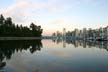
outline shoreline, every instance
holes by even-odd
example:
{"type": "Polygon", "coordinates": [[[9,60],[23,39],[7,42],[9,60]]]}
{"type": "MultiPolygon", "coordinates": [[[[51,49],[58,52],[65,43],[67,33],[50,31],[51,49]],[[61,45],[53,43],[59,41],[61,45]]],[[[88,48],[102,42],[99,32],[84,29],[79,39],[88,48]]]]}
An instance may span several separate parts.
{"type": "Polygon", "coordinates": [[[33,40],[42,39],[42,37],[0,37],[0,40],[33,40]]]}

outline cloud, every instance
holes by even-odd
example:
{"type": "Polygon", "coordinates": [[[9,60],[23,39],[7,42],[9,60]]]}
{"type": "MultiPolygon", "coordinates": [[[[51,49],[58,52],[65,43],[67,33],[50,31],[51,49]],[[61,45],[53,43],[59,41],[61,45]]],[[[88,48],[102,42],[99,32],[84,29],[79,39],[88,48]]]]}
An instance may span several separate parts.
{"type": "MultiPolygon", "coordinates": [[[[9,16],[13,18],[15,22],[19,23],[19,22],[23,23],[28,20],[26,19],[34,15],[33,10],[34,12],[38,11],[38,10],[43,8],[44,6],[45,5],[41,3],[41,4],[31,2],[30,0],[16,0],[13,4],[5,8],[0,9],[1,12],[0,13],[5,14],[3,15],[9,16]]],[[[36,15],[36,14],[35,13],[35,15],[36,15]]]]}
{"type": "Polygon", "coordinates": [[[52,12],[55,11],[63,11],[71,9],[76,7],[83,3],[83,4],[87,4],[90,3],[90,4],[96,1],[94,0],[48,0],[48,10],[52,12]]]}
{"type": "Polygon", "coordinates": [[[70,22],[70,20],[62,17],[63,18],[59,18],[57,19],[53,22],[51,23],[53,24],[57,24],[55,25],[59,24],[66,25],[64,24],[69,24],[70,22]]]}
{"type": "Polygon", "coordinates": [[[53,19],[50,23],[49,21],[50,26],[51,24],[53,28],[56,28],[56,30],[62,31],[64,27],[65,28],[68,30],[73,30],[75,28],[80,28],[80,25],[75,23],[74,19],[75,20],[81,19],[80,18],[80,16],[71,16],[71,18],[69,17],[61,17],[53,19]]]}
{"type": "Polygon", "coordinates": [[[5,14],[4,15],[12,17],[14,21],[18,23],[19,22],[24,22],[24,17],[28,15],[28,13],[26,12],[28,5],[28,3],[24,1],[20,1],[22,2],[16,2],[10,6],[6,7],[8,8],[2,9],[1,8],[1,13],[5,14]]]}
{"type": "Polygon", "coordinates": [[[2,13],[7,16],[11,16],[14,20],[16,23],[20,23],[18,22],[23,23],[25,22],[26,19],[26,21],[30,20],[35,16],[33,15],[38,16],[42,14],[48,13],[52,13],[64,10],[65,9],[67,9],[64,7],[70,7],[67,5],[71,5],[74,4],[74,0],[34,0],[36,1],[32,0],[15,0],[15,2],[11,5],[4,9],[0,9],[1,13],[2,13]]]}

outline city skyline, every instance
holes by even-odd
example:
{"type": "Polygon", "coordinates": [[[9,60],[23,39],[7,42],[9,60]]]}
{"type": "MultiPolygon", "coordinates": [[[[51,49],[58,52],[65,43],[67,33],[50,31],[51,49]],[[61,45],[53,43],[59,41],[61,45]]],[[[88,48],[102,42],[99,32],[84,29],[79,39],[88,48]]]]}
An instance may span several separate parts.
{"type": "Polygon", "coordinates": [[[93,28],[106,27],[108,24],[108,20],[107,22],[108,16],[108,8],[107,10],[108,5],[108,1],[106,0],[0,0],[0,14],[2,14],[7,17],[10,16],[16,24],[20,24],[29,26],[31,22],[33,22],[38,25],[41,25],[44,30],[43,36],[44,35],[51,35],[52,33],[58,31],[56,30],[62,31],[65,26],[66,30],[74,30],[76,28],[81,29],[86,27],[87,28],[93,28]]]}

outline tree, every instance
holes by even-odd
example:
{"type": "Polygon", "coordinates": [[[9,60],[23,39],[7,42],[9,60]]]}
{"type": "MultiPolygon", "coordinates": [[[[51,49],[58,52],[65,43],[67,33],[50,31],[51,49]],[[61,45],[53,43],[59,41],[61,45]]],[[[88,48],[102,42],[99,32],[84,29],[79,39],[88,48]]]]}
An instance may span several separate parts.
{"type": "Polygon", "coordinates": [[[4,18],[2,14],[0,16],[0,36],[4,36],[9,37],[9,36],[14,37],[12,36],[21,37],[32,37],[30,36],[36,37],[40,37],[42,33],[43,29],[41,29],[41,26],[38,26],[33,23],[31,23],[30,27],[20,25],[19,27],[18,23],[16,26],[15,23],[12,22],[12,18],[10,17],[6,18],[6,21],[4,18]]]}
{"type": "Polygon", "coordinates": [[[0,25],[3,25],[4,23],[5,18],[4,17],[1,13],[0,18],[0,25]]]}
{"type": "Polygon", "coordinates": [[[5,21],[5,24],[7,24],[7,26],[12,26],[12,20],[9,16],[5,21]]]}
{"type": "Polygon", "coordinates": [[[31,23],[30,27],[31,29],[31,33],[32,31],[33,36],[37,36],[40,37],[43,31],[43,29],[41,29],[41,26],[38,26],[33,23],[31,23]]]}

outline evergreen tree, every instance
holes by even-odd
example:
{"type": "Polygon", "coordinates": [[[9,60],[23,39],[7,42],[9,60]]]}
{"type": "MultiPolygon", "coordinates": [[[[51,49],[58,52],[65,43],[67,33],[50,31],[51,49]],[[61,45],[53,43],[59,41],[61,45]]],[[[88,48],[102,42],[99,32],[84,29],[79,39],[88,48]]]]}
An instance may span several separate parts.
{"type": "Polygon", "coordinates": [[[19,27],[18,23],[16,26],[12,21],[12,18],[8,17],[7,19],[6,17],[6,21],[3,15],[1,13],[0,18],[0,36],[7,37],[41,37],[41,36],[43,29],[41,29],[41,26],[38,26],[33,23],[31,23],[30,27],[20,25],[19,27]]]}
{"type": "Polygon", "coordinates": [[[1,13],[0,18],[0,25],[3,25],[4,23],[5,18],[4,17],[1,13]]]}

